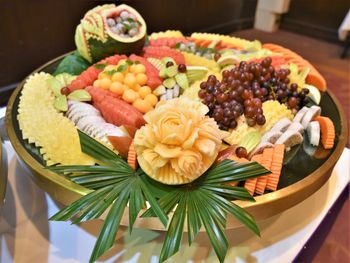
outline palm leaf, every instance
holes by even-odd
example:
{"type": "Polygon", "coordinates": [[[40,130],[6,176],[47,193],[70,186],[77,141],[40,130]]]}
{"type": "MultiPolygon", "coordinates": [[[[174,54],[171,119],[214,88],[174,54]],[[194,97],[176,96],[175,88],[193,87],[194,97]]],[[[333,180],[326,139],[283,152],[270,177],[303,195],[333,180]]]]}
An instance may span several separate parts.
{"type": "Polygon", "coordinates": [[[167,231],[163,245],[160,255],[159,261],[162,262],[164,261],[173,255],[179,250],[182,240],[184,229],[184,224],[186,216],[186,212],[187,194],[183,192],[181,197],[176,210],[174,213],[167,231]]]}
{"type": "Polygon", "coordinates": [[[105,220],[93,250],[92,254],[90,258],[90,262],[94,262],[105,252],[110,248],[111,248],[114,242],[118,228],[119,230],[120,222],[122,217],[129,198],[130,192],[130,188],[124,188],[118,197],[113,204],[105,220]]]}
{"type": "Polygon", "coordinates": [[[195,201],[193,197],[187,199],[187,219],[188,235],[188,239],[189,245],[191,245],[196,237],[200,230],[202,225],[201,220],[199,215],[198,206],[196,203],[196,199],[195,201]]]}
{"type": "Polygon", "coordinates": [[[140,212],[147,202],[152,206],[144,212],[140,217],[157,217],[166,228],[168,221],[167,213],[174,212],[168,228],[164,243],[160,255],[160,262],[164,261],[179,251],[183,235],[185,221],[187,216],[188,238],[190,246],[203,225],[220,262],[224,260],[228,247],[228,243],[224,233],[228,214],[232,215],[254,232],[259,235],[259,230],[252,216],[231,201],[237,199],[255,201],[245,188],[227,185],[227,183],[240,181],[266,174],[270,172],[255,162],[238,164],[230,160],[225,160],[209,169],[204,175],[190,184],[178,186],[166,186],[149,178],[140,168],[135,172],[120,156],[87,135],[79,131],[79,135],[83,152],[96,159],[102,165],[86,166],[55,166],[47,169],[62,174],[74,182],[94,190],[52,216],[50,220],[66,220],[74,218],[73,223],[91,220],[97,218],[110,208],[89,261],[94,261],[112,246],[127,204],[129,203],[129,229],[130,233],[140,212]]]}

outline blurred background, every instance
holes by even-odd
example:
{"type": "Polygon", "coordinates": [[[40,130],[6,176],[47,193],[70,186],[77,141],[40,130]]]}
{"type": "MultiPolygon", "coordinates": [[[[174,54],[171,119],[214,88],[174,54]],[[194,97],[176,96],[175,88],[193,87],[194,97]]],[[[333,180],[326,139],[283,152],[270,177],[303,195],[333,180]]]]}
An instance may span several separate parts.
{"type": "MultiPolygon", "coordinates": [[[[31,1],[17,0],[0,0],[0,106],[4,106],[16,85],[35,69],[44,63],[62,54],[75,49],[74,38],[75,28],[86,11],[100,4],[113,3],[125,3],[137,9],[145,19],[149,33],[169,29],[176,29],[188,34],[197,31],[203,31],[230,34],[251,40],[258,39],[264,43],[271,42],[290,48],[311,62],[325,78],[331,91],[335,93],[342,104],[349,119],[350,85],[350,50],[346,51],[350,44],[350,0],[200,0],[173,1],[155,0],[98,1],[94,0],[35,0],[31,1]]],[[[348,191],[341,196],[342,200],[328,218],[328,223],[323,225],[322,231],[300,255],[299,262],[349,262],[349,201],[348,191]]]]}

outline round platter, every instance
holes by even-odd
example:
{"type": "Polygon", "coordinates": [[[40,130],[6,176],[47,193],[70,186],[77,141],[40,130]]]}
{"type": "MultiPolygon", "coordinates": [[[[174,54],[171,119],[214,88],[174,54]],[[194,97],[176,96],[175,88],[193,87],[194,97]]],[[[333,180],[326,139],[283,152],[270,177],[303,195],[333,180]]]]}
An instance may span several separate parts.
{"type": "MultiPolygon", "coordinates": [[[[280,213],[299,203],[319,189],[328,179],[334,166],[342,153],[346,143],[348,131],[345,115],[339,102],[329,90],[323,96],[321,101],[322,115],[330,117],[335,125],[336,135],[335,145],[332,150],[326,150],[319,148],[314,156],[309,156],[304,150],[303,145],[292,150],[294,154],[283,167],[281,178],[278,187],[277,191],[255,197],[256,202],[240,201],[234,201],[252,214],[257,221],[271,217],[280,213]]],[[[25,165],[29,167],[32,172],[32,178],[36,183],[56,200],[66,206],[83,195],[87,194],[90,190],[74,183],[57,174],[51,172],[45,168],[38,152],[37,156],[27,149],[34,147],[22,139],[17,119],[17,111],[21,89],[22,90],[25,80],[20,83],[10,99],[7,107],[6,118],[6,126],[9,138],[15,150],[25,165]]],[[[144,227],[157,230],[165,230],[159,220],[150,218],[138,218],[135,223],[135,227],[144,227]]],[[[47,63],[36,70],[33,73],[41,71],[52,73],[60,61],[68,54],[65,54],[47,63]]],[[[232,218],[228,218],[227,229],[232,228],[241,227],[240,223],[232,218]]],[[[126,208],[121,224],[128,225],[128,212],[126,208]]]]}

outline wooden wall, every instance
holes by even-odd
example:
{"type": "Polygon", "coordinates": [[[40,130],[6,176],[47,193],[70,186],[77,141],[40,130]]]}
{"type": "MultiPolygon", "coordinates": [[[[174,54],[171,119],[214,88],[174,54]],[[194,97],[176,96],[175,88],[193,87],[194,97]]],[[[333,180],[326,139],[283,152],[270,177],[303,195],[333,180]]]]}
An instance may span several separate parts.
{"type": "Polygon", "coordinates": [[[340,25],[350,8],[350,0],[291,0],[289,12],[282,16],[281,24],[281,28],[290,31],[333,42],[338,42],[337,32],[340,25]]]}
{"type": "Polygon", "coordinates": [[[69,51],[75,49],[73,37],[76,26],[86,11],[99,4],[110,3],[120,3],[124,2],[136,8],[146,20],[149,32],[170,29],[179,29],[186,33],[197,31],[205,31],[227,33],[240,29],[252,27],[257,0],[188,0],[184,1],[146,0],[108,1],[80,0],[35,0],[31,1],[19,0],[0,0],[0,60],[1,64],[0,71],[0,104],[3,104],[8,97],[16,83],[20,81],[33,70],[42,64],[59,55],[69,51]]]}

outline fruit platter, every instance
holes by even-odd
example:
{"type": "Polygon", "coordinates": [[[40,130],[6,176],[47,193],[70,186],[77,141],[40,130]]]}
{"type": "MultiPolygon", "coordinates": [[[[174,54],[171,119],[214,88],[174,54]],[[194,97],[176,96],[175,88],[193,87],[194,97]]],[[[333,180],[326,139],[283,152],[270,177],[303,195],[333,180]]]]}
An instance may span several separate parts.
{"type": "Polygon", "coordinates": [[[190,245],[200,231],[205,231],[220,262],[224,261],[228,246],[225,229],[245,226],[259,236],[258,221],[280,213],[305,199],[319,189],[328,179],[346,144],[347,126],[343,111],[337,100],[327,88],[326,81],[313,65],[296,53],[279,45],[246,40],[232,36],[207,33],[192,33],[189,37],[174,29],[147,35],[146,23],[138,11],[128,5],[102,5],[88,11],[77,26],[74,38],[77,50],[56,58],[31,73],[16,89],[9,102],[6,114],[6,127],[12,144],[23,163],[30,168],[35,182],[65,207],[49,219],[56,221],[71,220],[74,224],[96,219],[104,220],[90,259],[93,263],[113,245],[119,226],[127,225],[131,233],[134,226],[166,231],[163,247],[160,252],[159,261],[163,262],[179,251],[182,238],[186,233],[190,245]]]}

